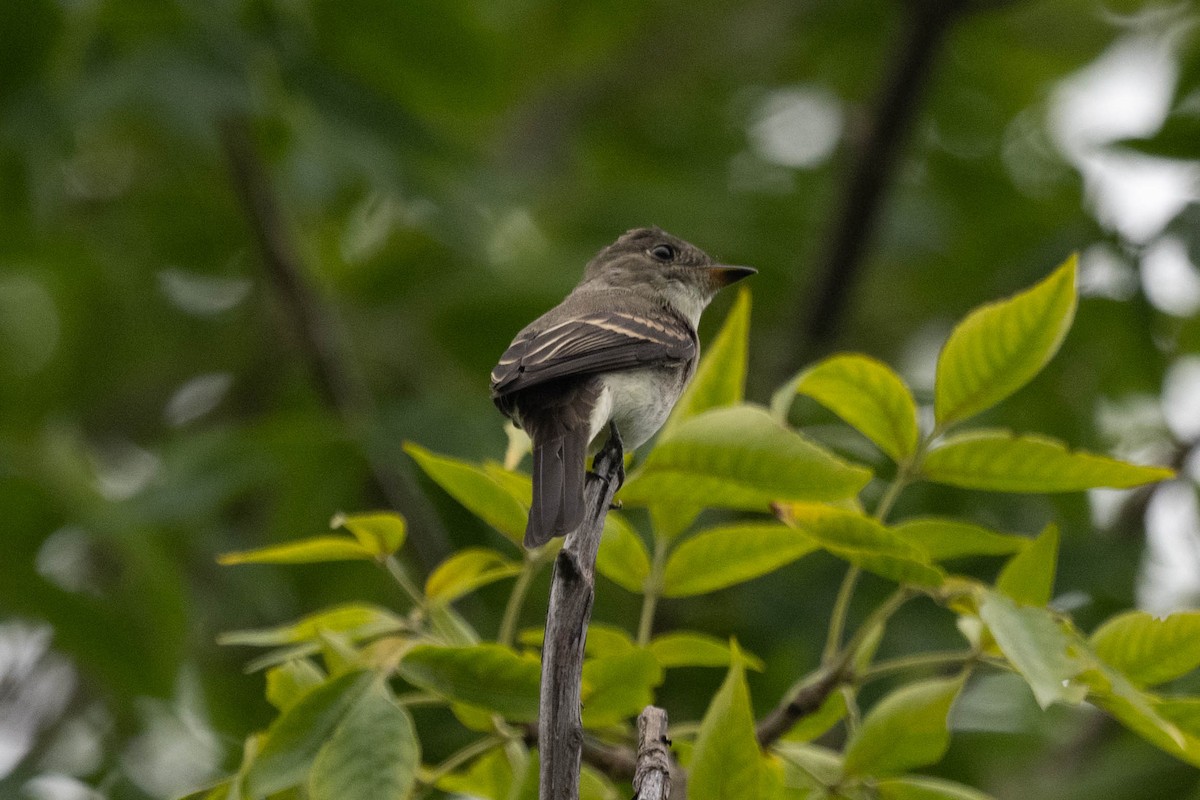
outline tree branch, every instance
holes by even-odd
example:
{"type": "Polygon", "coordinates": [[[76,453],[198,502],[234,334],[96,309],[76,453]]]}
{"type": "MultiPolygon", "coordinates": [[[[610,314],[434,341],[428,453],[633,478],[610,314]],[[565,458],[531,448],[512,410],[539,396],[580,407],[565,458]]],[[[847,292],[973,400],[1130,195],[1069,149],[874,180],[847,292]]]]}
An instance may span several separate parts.
{"type": "Polygon", "coordinates": [[[818,354],[836,337],[878,224],[885,197],[894,180],[901,153],[933,73],[932,67],[954,23],[971,6],[969,0],[920,0],[904,3],[903,27],[874,102],[869,111],[863,135],[852,143],[848,175],[815,267],[815,286],[807,286],[798,306],[809,305],[811,312],[799,318],[806,322],[796,330],[794,352],[805,354],[805,362],[818,354]]]}
{"type": "Polygon", "coordinates": [[[581,716],[581,680],[586,636],[594,595],[594,566],[605,519],[623,472],[623,452],[615,435],[596,457],[592,473],[588,473],[585,488],[585,518],[579,529],[571,533],[555,561],[543,647],[538,735],[540,758],[540,799],[545,800],[578,800],[580,764],[584,740],[581,716]]]}
{"type": "Polygon", "coordinates": [[[670,755],[670,740],[668,736],[668,723],[666,711],[655,706],[647,706],[638,717],[639,736],[636,768],[633,780],[634,800],[666,800],[671,796],[672,782],[672,761],[670,755]]]}
{"type": "Polygon", "coordinates": [[[759,744],[765,750],[803,718],[816,712],[828,698],[844,681],[846,668],[844,664],[839,664],[836,668],[819,670],[793,694],[786,698],[759,721],[756,727],[756,733],[759,744]]]}
{"type": "MultiPolygon", "coordinates": [[[[799,721],[817,711],[834,691],[849,679],[847,659],[830,670],[818,670],[801,683],[800,688],[784,700],[757,723],[756,734],[761,748],[766,750],[799,721]]],[[[582,737],[581,760],[614,780],[633,780],[639,772],[642,716],[639,716],[639,753],[627,746],[605,743],[582,737]]],[[[670,771],[675,800],[685,797],[686,773],[670,758],[670,771]]],[[[541,734],[531,725],[528,730],[530,745],[543,741],[541,734]]],[[[542,748],[543,760],[549,748],[542,748]]]]}
{"type": "Polygon", "coordinates": [[[405,514],[410,524],[410,538],[419,561],[429,571],[449,553],[447,535],[408,473],[374,455],[368,438],[376,428],[376,408],[350,353],[334,311],[307,280],[299,256],[288,233],[267,174],[244,121],[228,119],[219,126],[234,189],[245,210],[246,219],[261,252],[268,280],[276,295],[316,387],[327,404],[337,412],[366,455],[375,485],[388,503],[405,514]]]}

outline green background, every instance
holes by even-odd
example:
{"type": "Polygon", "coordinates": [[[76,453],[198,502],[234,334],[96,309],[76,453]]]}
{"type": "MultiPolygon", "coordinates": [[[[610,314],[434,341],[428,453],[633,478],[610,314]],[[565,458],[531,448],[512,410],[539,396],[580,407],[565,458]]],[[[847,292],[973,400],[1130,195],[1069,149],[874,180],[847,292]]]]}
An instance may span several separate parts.
{"type": "MultiPolygon", "coordinates": [[[[516,331],[573,287],[587,258],[627,228],[656,223],[728,262],[755,265],[749,399],[765,402],[774,388],[824,351],[860,350],[897,366],[930,404],[929,366],[951,324],[972,307],[1034,283],[1074,251],[1084,252],[1085,295],[1062,352],[1031,385],[983,420],[1046,433],[1090,449],[1184,464],[1192,447],[1164,426],[1158,402],[1167,369],[1200,346],[1195,316],[1157,309],[1138,280],[1143,256],[1170,235],[1200,263],[1195,205],[1143,236],[1095,211],[1097,193],[1056,137],[1065,81],[1117,47],[1138,43],[1166,63],[1160,119],[1109,138],[1155,133],[1167,108],[1200,87],[1195,5],[1070,0],[947,2],[416,0],[10,0],[0,6],[0,616],[0,719],[29,734],[0,785],[0,797],[39,792],[66,774],[112,798],[167,797],[237,764],[242,737],[271,719],[259,676],[242,674],[249,651],[215,646],[219,631],[273,624],[343,599],[397,604],[395,590],[369,565],[217,568],[215,555],[320,532],[334,513],[383,507],[400,492],[414,529],[408,554],[419,575],[440,553],[499,538],[419,476],[400,448],[405,439],[464,459],[501,458],[507,440],[487,392],[487,373],[516,331]],[[958,9],[915,97],[895,170],[878,172],[885,187],[877,226],[850,214],[866,255],[831,338],[809,336],[828,240],[881,90],[898,75],[911,8],[936,20],[958,9]],[[255,238],[265,230],[291,255],[333,354],[320,362],[255,238]],[[265,227],[240,198],[234,164],[253,167],[279,216],[265,227]],[[329,363],[349,377],[330,393],[329,363]],[[1105,257],[1117,283],[1097,283],[1105,257]],[[231,162],[230,136],[249,147],[231,162]]],[[[942,773],[1008,799],[1199,797],[1197,773],[1091,712],[1037,711],[1024,688],[989,677],[970,695],[942,773]]],[[[902,497],[896,517],[937,511],[1032,535],[1054,517],[1065,533],[1057,593],[1085,629],[1135,601],[1148,493],[1133,494],[1110,526],[1095,525],[1085,495],[994,497],[920,484],[902,497]]],[[[663,602],[659,622],[735,636],[768,664],[749,684],[760,713],[816,661],[841,566],[816,554],[772,576],[704,599],[663,602]]],[[[921,604],[903,612],[884,646],[897,652],[954,645],[957,635],[921,604]]],[[[673,721],[700,718],[721,671],[682,670],[662,691],[673,721]]],[[[798,402],[792,420],[852,457],[883,465],[881,458],[814,404],[798,402]]],[[[637,598],[601,581],[596,618],[634,626],[637,598]]],[[[498,625],[506,584],[461,606],[486,632],[498,625]]],[[[1157,145],[1195,178],[1200,144],[1157,145]]],[[[446,754],[453,736],[422,729],[428,762],[446,754]]],[[[720,297],[700,331],[709,338],[731,302],[720,297]]],[[[863,608],[888,588],[868,580],[863,608]]]]}

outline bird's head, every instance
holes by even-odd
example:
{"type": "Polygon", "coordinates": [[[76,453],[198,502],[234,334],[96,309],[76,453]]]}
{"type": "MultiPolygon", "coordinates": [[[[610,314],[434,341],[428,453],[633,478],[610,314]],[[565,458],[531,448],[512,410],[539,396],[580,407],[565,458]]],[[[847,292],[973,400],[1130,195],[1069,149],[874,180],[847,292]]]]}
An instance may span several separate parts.
{"type": "Polygon", "coordinates": [[[757,272],[752,268],[718,263],[701,249],[656,227],[631,229],[602,250],[588,263],[580,288],[623,288],[648,292],[668,302],[696,324],[700,313],[718,290],[757,272]]]}

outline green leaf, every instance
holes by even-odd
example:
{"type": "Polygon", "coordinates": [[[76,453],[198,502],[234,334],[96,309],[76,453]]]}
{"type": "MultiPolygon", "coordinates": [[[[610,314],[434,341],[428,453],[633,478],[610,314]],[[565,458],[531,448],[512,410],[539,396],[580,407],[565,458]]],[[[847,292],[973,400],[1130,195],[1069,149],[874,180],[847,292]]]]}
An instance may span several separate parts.
{"type": "MultiPolygon", "coordinates": [[[[504,791],[493,792],[471,791],[460,792],[471,797],[494,798],[501,800],[539,800],[539,777],[540,767],[538,750],[531,751],[522,759],[513,759],[511,747],[507,759],[510,765],[510,783],[504,791]]],[[[621,796],[610,781],[585,763],[580,768],[578,799],[583,800],[620,800],[621,796]]],[[[502,780],[504,776],[502,767],[496,766],[497,776],[502,780]]]]}
{"type": "Polygon", "coordinates": [[[449,603],[489,583],[518,574],[522,569],[521,565],[488,548],[470,548],[455,554],[438,566],[428,577],[425,587],[425,595],[432,602],[449,603]]]}
{"type": "Polygon", "coordinates": [[[1165,618],[1156,618],[1142,611],[1128,611],[1109,620],[1093,633],[1088,641],[1100,659],[1122,673],[1136,686],[1152,686],[1176,679],[1200,667],[1200,611],[1186,611],[1173,614],[1165,618]]]}
{"type": "Polygon", "coordinates": [[[334,536],[320,536],[251,550],[223,554],[216,559],[220,565],[232,565],[258,563],[265,564],[298,564],[350,560],[373,560],[376,556],[375,551],[350,538],[334,536]]]}
{"type": "Polygon", "coordinates": [[[1071,450],[1061,441],[1037,435],[1017,435],[1007,431],[981,430],[948,437],[937,447],[928,453],[923,464],[923,473],[927,480],[963,488],[1008,492],[1046,493],[1078,491],[1100,487],[1127,488],[1170,478],[1175,474],[1167,468],[1134,465],[1096,454],[1071,450]]]}
{"type": "Polygon", "coordinates": [[[1047,609],[1015,605],[1013,601],[998,593],[989,591],[985,593],[978,612],[1003,654],[1029,684],[1039,705],[1044,709],[1056,702],[1077,706],[1087,694],[1087,688],[1075,679],[1088,665],[1080,656],[1078,643],[1064,629],[1063,625],[1047,609]]]}
{"type": "Polygon", "coordinates": [[[320,646],[320,653],[326,670],[331,676],[335,676],[365,668],[367,665],[362,655],[349,638],[339,633],[324,630],[320,630],[317,635],[320,646]]]}
{"type": "MultiPolygon", "coordinates": [[[[629,633],[618,627],[596,622],[588,625],[585,653],[591,657],[600,658],[627,653],[635,649],[635,645],[629,633]]],[[[538,647],[542,643],[539,636],[538,647]]]]}
{"type": "Polygon", "coordinates": [[[758,783],[762,756],[756,739],[753,712],[740,658],[735,658],[724,682],[711,702],[702,722],[691,759],[688,792],[691,800],[758,800],[758,783]]]}
{"type": "Polygon", "coordinates": [[[710,409],[738,404],[743,398],[747,372],[751,295],[747,288],[741,287],[719,333],[705,348],[695,374],[675,406],[663,429],[664,436],[685,420],[710,409]]]}
{"type": "Polygon", "coordinates": [[[432,628],[444,642],[454,645],[471,646],[479,643],[480,637],[470,623],[450,605],[439,603],[427,605],[426,610],[432,628]]]}
{"type": "Polygon", "coordinates": [[[435,785],[438,789],[451,794],[482,798],[509,798],[514,781],[513,767],[507,755],[497,744],[497,748],[474,760],[465,771],[442,776],[435,785]]]}
{"type": "Polygon", "coordinates": [[[767,799],[784,800],[786,788],[785,783],[785,765],[780,759],[772,757],[763,757],[760,761],[760,765],[757,792],[757,797],[767,799]]]}
{"type": "Polygon", "coordinates": [[[940,427],[968,418],[995,405],[1028,383],[1056,353],[1072,323],[1077,301],[1076,284],[1077,258],[1073,256],[1047,278],[1029,289],[1004,300],[984,305],[969,313],[953,330],[938,358],[935,387],[935,417],[940,427]]]}
{"type": "Polygon", "coordinates": [[[704,506],[693,503],[680,502],[671,504],[658,503],[650,505],[649,512],[651,527],[654,538],[672,541],[691,527],[691,526],[704,510],[704,506]]]}
{"type": "Polygon", "coordinates": [[[919,436],[916,404],[907,385],[891,368],[879,361],[863,355],[847,354],[833,356],[802,372],[779,392],[772,401],[772,409],[778,419],[785,420],[793,396],[797,393],[809,396],[836,414],[868,438],[897,463],[903,462],[915,453],[919,436]]]}
{"type": "Polygon", "coordinates": [[[436,454],[411,442],[406,442],[403,448],[432,480],[467,509],[518,545],[523,541],[528,511],[527,497],[519,492],[514,482],[498,480],[486,469],[464,461],[436,454]]]}
{"type": "Polygon", "coordinates": [[[450,709],[455,718],[468,730],[484,733],[495,733],[495,713],[487,709],[462,703],[450,703],[450,709]]]}
{"type": "Polygon", "coordinates": [[[1165,714],[1159,700],[1137,688],[1118,672],[1102,662],[1095,661],[1093,667],[1082,673],[1080,677],[1090,688],[1089,701],[1109,713],[1123,725],[1147,741],[1175,756],[1196,765],[1200,765],[1200,740],[1188,733],[1165,714]]]}
{"type": "Polygon", "coordinates": [[[827,796],[823,789],[839,784],[843,777],[843,768],[841,754],[820,746],[791,741],[779,741],[773,747],[773,751],[785,761],[785,787],[796,789],[822,792],[816,795],[800,795],[807,800],[811,797],[823,799],[827,796]]]}
{"type": "Polygon", "coordinates": [[[524,508],[528,508],[532,502],[532,479],[528,474],[512,470],[505,469],[503,465],[492,461],[484,461],[483,466],[485,473],[495,481],[511,495],[524,508]]]}
{"type": "Polygon", "coordinates": [[[331,527],[335,528],[342,527],[349,531],[359,542],[364,547],[370,550],[376,555],[385,557],[394,553],[402,547],[406,537],[407,527],[405,518],[396,512],[376,512],[350,515],[337,514],[331,521],[331,527]]]}
{"type": "Polygon", "coordinates": [[[289,624],[273,628],[229,632],[218,636],[218,643],[225,645],[241,645],[271,647],[317,641],[321,631],[331,631],[339,633],[353,640],[359,640],[387,633],[403,630],[406,626],[404,621],[387,610],[367,604],[350,603],[337,606],[309,615],[289,624]]]}
{"type": "MultiPolygon", "coordinates": [[[[727,643],[711,635],[687,631],[677,631],[656,636],[649,644],[649,649],[662,668],[667,669],[681,667],[728,667],[732,662],[733,654],[727,643]]],[[[744,651],[739,652],[746,666],[757,671],[764,670],[764,664],[758,657],[744,651]]]]}
{"type": "Polygon", "coordinates": [[[415,783],[420,762],[420,746],[412,720],[407,711],[395,703],[385,685],[377,680],[337,726],[332,735],[317,754],[308,781],[310,800],[406,800],[415,783]]]}
{"type": "Polygon", "coordinates": [[[263,797],[302,783],[305,779],[313,760],[332,732],[348,712],[369,689],[375,676],[367,671],[344,674],[312,690],[274,720],[262,738],[257,756],[245,777],[246,794],[254,798],[263,797]]]}
{"type": "Polygon", "coordinates": [[[621,654],[586,660],[583,666],[582,719],[585,726],[593,728],[613,725],[635,716],[654,700],[653,689],[662,683],[664,673],[653,655],[645,649],[636,649],[621,654]]]}
{"type": "Polygon", "coordinates": [[[785,526],[775,523],[749,523],[718,527],[701,532],[685,540],[670,554],[663,573],[662,596],[674,598],[697,595],[728,587],[769,573],[817,549],[816,544],[810,539],[785,526]]]}
{"type": "Polygon", "coordinates": [[[996,588],[1019,604],[1035,606],[1046,606],[1052,597],[1059,545],[1059,532],[1057,526],[1050,524],[1026,549],[1016,555],[1003,567],[996,581],[996,588]]]}
{"type": "Polygon", "coordinates": [[[829,694],[816,711],[801,718],[799,722],[784,734],[783,739],[790,742],[809,742],[823,735],[846,716],[847,706],[845,692],[835,691],[829,694]]]}
{"type": "Polygon", "coordinates": [[[844,461],[772,419],[766,411],[756,406],[743,405],[707,411],[680,424],[652,450],[645,462],[620,492],[620,497],[630,504],[647,505],[679,503],[766,511],[774,500],[837,500],[855,495],[870,480],[870,471],[844,461]]]}
{"type": "Polygon", "coordinates": [[[965,785],[943,779],[917,776],[898,777],[875,782],[876,797],[880,800],[994,800],[991,796],[965,785]]]}
{"type": "Polygon", "coordinates": [[[894,581],[937,587],[944,579],[944,573],[929,561],[929,557],[923,550],[905,540],[876,521],[860,513],[818,504],[799,503],[780,507],[781,517],[789,524],[813,539],[823,549],[864,569],[894,581]]]}
{"type": "Polygon", "coordinates": [[[999,533],[980,526],[949,518],[926,517],[907,520],[891,527],[892,532],[904,540],[916,545],[934,561],[946,560],[972,556],[1003,555],[1021,552],[1031,541],[1025,537],[999,533]]]}
{"type": "Polygon", "coordinates": [[[235,785],[236,778],[228,778],[177,798],[175,800],[242,800],[243,795],[235,785]]]}
{"type": "Polygon", "coordinates": [[[595,567],[598,572],[626,590],[638,594],[645,592],[645,583],[650,573],[650,556],[642,539],[622,516],[611,511],[606,518],[595,567]]]}
{"type": "Polygon", "coordinates": [[[309,691],[319,685],[325,680],[325,676],[319,668],[306,658],[292,659],[266,671],[266,698],[278,711],[285,711],[309,691]]]}
{"type": "Polygon", "coordinates": [[[935,763],[946,753],[950,738],[947,720],[951,705],[963,686],[963,678],[958,678],[920,681],[906,685],[887,695],[873,707],[847,745],[844,768],[847,775],[866,775],[879,776],[900,773],[913,768],[935,763]]]}
{"type": "Polygon", "coordinates": [[[539,796],[540,758],[537,749],[528,751],[523,761],[523,766],[516,760],[512,761],[514,769],[514,784],[504,800],[540,800],[539,796]]]}
{"type": "Polygon", "coordinates": [[[471,646],[453,646],[419,645],[408,652],[399,666],[399,673],[406,681],[450,700],[487,708],[513,721],[526,722],[536,720],[539,700],[540,666],[537,658],[519,655],[511,649],[497,644],[479,644],[471,646]]]}
{"type": "Polygon", "coordinates": [[[302,644],[286,646],[270,649],[247,662],[245,669],[246,673],[253,673],[296,659],[306,658],[320,652],[320,644],[318,640],[313,640],[302,644]]]}
{"type": "Polygon", "coordinates": [[[1186,737],[1200,741],[1200,697],[1192,696],[1180,697],[1154,698],[1153,702],[1157,712],[1178,727],[1186,737]]]}
{"type": "Polygon", "coordinates": [[[579,800],[623,800],[623,795],[611,781],[601,773],[585,763],[581,768],[579,800]]]}

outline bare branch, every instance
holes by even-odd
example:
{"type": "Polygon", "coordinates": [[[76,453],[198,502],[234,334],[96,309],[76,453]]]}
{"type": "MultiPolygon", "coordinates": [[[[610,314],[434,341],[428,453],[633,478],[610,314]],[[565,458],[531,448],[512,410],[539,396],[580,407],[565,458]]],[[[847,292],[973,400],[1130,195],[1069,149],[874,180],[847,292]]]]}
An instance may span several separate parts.
{"type": "Polygon", "coordinates": [[[244,121],[228,119],[221,124],[221,136],[235,190],[244,207],[247,221],[260,249],[269,282],[276,295],[317,388],[328,405],[336,411],[367,457],[376,487],[389,504],[406,515],[410,526],[410,538],[419,561],[428,570],[441,561],[449,552],[447,535],[410,475],[376,456],[367,438],[377,429],[375,405],[357,368],[333,309],[308,281],[300,259],[290,237],[269,180],[244,121]]]}
{"type": "Polygon", "coordinates": [[[585,640],[594,597],[594,566],[605,519],[623,472],[623,456],[620,445],[611,440],[595,458],[594,473],[588,473],[585,489],[585,518],[579,529],[571,533],[556,559],[553,573],[543,650],[538,735],[540,758],[540,799],[545,800],[578,800],[580,764],[584,740],[581,717],[581,682],[585,640]]]}
{"type": "Polygon", "coordinates": [[[816,712],[845,679],[844,669],[834,669],[817,671],[795,694],[786,697],[760,720],[756,727],[757,738],[761,747],[765,750],[803,718],[816,712]]]}
{"type": "Polygon", "coordinates": [[[668,724],[666,711],[655,706],[647,706],[638,717],[639,738],[636,770],[633,778],[634,800],[666,800],[671,796],[672,776],[671,771],[670,740],[667,734],[668,724]]]}

